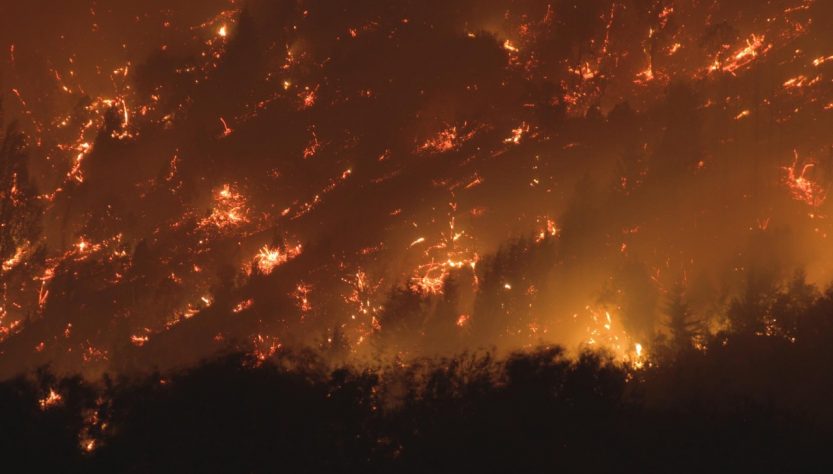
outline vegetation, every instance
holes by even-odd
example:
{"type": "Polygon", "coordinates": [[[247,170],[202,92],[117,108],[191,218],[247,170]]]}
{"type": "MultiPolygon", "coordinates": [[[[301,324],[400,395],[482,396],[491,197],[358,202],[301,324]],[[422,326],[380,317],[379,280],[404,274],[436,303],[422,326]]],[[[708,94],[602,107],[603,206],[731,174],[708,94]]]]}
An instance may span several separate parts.
{"type": "Polygon", "coordinates": [[[585,352],[573,358],[557,347],[544,347],[498,359],[485,352],[376,368],[333,367],[319,354],[282,352],[265,362],[245,354],[226,354],[189,369],[166,374],[122,376],[93,383],[77,378],[55,379],[45,370],[0,383],[0,453],[9,465],[29,465],[32,472],[401,472],[605,472],[800,471],[821,468],[833,421],[830,398],[833,393],[833,291],[816,297],[799,311],[794,292],[807,293],[805,288],[795,283],[769,308],[791,325],[768,335],[731,331],[700,337],[701,349],[678,342],[685,330],[685,304],[677,292],[668,305],[673,338],[641,369],[619,364],[602,352],[585,352]],[[52,390],[59,400],[48,400],[52,390]]]}

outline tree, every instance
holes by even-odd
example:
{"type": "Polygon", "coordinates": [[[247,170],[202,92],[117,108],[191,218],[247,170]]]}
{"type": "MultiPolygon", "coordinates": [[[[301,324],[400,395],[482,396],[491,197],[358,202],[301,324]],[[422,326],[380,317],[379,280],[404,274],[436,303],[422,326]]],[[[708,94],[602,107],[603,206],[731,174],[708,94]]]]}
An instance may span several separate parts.
{"type": "Polygon", "coordinates": [[[670,341],[672,349],[678,351],[690,348],[692,344],[693,339],[702,332],[702,321],[695,319],[692,314],[687,300],[685,296],[685,289],[683,283],[677,283],[669,291],[665,312],[668,317],[667,324],[671,336],[670,341]]]}
{"type": "Polygon", "coordinates": [[[746,277],[746,284],[742,295],[733,299],[728,310],[728,318],[733,331],[742,334],[765,334],[767,319],[770,314],[772,305],[777,293],[776,280],[770,271],[752,268],[748,271],[746,277]]]}
{"type": "Polygon", "coordinates": [[[29,177],[27,162],[25,135],[17,130],[13,123],[8,128],[0,145],[0,258],[4,261],[12,257],[21,246],[33,243],[37,238],[40,232],[40,206],[36,200],[37,192],[29,177]]]}
{"type": "Polygon", "coordinates": [[[805,270],[797,270],[784,290],[780,292],[773,303],[772,314],[780,332],[785,336],[791,338],[800,337],[803,330],[802,325],[806,320],[812,306],[820,297],[816,288],[807,282],[805,270]]]}

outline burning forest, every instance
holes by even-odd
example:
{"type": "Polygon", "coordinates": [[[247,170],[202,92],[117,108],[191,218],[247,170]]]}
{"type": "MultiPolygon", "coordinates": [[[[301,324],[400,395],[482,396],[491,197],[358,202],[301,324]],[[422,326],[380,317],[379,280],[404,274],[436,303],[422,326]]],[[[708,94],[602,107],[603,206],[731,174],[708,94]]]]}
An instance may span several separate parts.
{"type": "MultiPolygon", "coordinates": [[[[823,399],[833,328],[833,198],[833,6],[824,0],[507,0],[491,1],[155,0],[145,1],[0,2],[0,377],[0,396],[11,426],[40,426],[63,464],[110,472],[159,470],[156,461],[127,454],[162,429],[140,419],[146,411],[162,418],[217,388],[217,402],[234,404],[228,383],[267,407],[269,395],[320,414],[315,421],[265,414],[265,419],[297,428],[310,443],[331,418],[353,417],[327,445],[333,461],[295,459],[312,472],[354,469],[403,472],[467,471],[441,439],[468,449],[497,441],[447,433],[452,427],[421,421],[461,409],[518,437],[502,439],[506,457],[522,457],[521,472],[556,466],[611,471],[624,466],[542,455],[544,439],[566,453],[571,442],[585,453],[598,439],[617,444],[609,452],[660,470],[690,454],[658,436],[693,405],[713,416],[690,435],[710,437],[714,452],[757,430],[737,420],[760,419],[759,438],[740,447],[741,453],[776,451],[770,440],[792,429],[801,440],[778,452],[809,450],[833,431],[833,416],[823,399]],[[515,403],[541,408],[576,432],[521,443],[539,430],[526,412],[526,431],[488,412],[515,403]],[[648,462],[635,441],[664,444],[667,453],[648,462]],[[644,427],[623,445],[621,426],[634,423],[644,427]],[[770,364],[751,370],[750,359],[770,364]],[[422,455],[446,460],[433,466],[422,455]]],[[[257,455],[167,467],[196,472],[271,472],[257,455]]],[[[13,448],[39,440],[0,429],[0,440],[13,448]]],[[[195,434],[212,429],[172,415],[195,434]]],[[[786,454],[764,468],[780,470],[789,465],[786,454]]],[[[485,455],[479,463],[503,470],[485,455]]],[[[173,448],[159,440],[155,453],[173,448]]]]}

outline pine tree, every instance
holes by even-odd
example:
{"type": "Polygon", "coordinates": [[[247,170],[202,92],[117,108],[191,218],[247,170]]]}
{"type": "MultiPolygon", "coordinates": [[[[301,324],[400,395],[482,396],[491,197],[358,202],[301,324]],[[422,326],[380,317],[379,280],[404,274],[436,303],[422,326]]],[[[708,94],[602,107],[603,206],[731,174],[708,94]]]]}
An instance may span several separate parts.
{"type": "Polygon", "coordinates": [[[673,349],[678,350],[686,349],[691,347],[693,339],[701,332],[701,321],[695,319],[692,314],[688,302],[685,297],[685,289],[682,283],[678,283],[672,287],[669,293],[666,308],[666,313],[668,317],[667,325],[671,335],[670,342],[673,349]]]}

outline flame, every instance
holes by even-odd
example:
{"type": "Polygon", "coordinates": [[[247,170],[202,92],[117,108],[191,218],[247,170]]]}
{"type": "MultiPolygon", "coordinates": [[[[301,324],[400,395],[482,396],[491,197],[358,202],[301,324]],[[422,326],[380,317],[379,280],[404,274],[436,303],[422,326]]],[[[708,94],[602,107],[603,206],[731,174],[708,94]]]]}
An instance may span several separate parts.
{"type": "Polygon", "coordinates": [[[232,310],[232,312],[236,314],[244,311],[252,307],[254,303],[253,299],[249,298],[249,299],[244,300],[237,304],[232,310]]]}
{"type": "MultiPolygon", "coordinates": [[[[616,360],[622,363],[628,364],[636,370],[644,368],[647,362],[647,351],[641,343],[633,340],[618,320],[609,310],[600,310],[589,305],[585,308],[590,317],[584,320],[586,335],[581,344],[593,347],[602,347],[611,352],[616,360]]],[[[579,318],[578,313],[573,318],[579,318]]]]}
{"type": "Polygon", "coordinates": [[[785,175],[785,182],[793,198],[797,200],[805,203],[812,208],[818,208],[823,204],[826,198],[826,192],[824,188],[809,177],[815,167],[815,163],[807,163],[802,166],[798,165],[799,156],[797,151],[795,151],[795,157],[791,166],[784,167],[785,175]]]}
{"type": "Polygon", "coordinates": [[[54,407],[58,405],[62,402],[63,398],[59,393],[54,390],[55,389],[50,388],[48,394],[38,402],[41,410],[46,410],[54,407]]]}
{"type": "Polygon", "coordinates": [[[290,248],[281,253],[280,249],[269,247],[268,245],[262,247],[255,257],[255,262],[258,270],[265,275],[269,275],[277,267],[285,263],[301,254],[302,249],[301,244],[290,248]]]}
{"type": "Polygon", "coordinates": [[[16,248],[14,255],[2,263],[2,271],[7,272],[15,268],[19,264],[23,261],[23,258],[28,249],[28,245],[24,245],[16,248]]]}
{"type": "Polygon", "coordinates": [[[504,143],[510,144],[514,144],[516,145],[520,143],[523,135],[529,131],[529,126],[524,121],[519,127],[512,130],[512,135],[504,140],[504,143]]]}
{"type": "Polygon", "coordinates": [[[131,335],[130,338],[131,343],[137,347],[141,347],[149,341],[149,336],[145,335],[131,335]]]}
{"type": "Polygon", "coordinates": [[[441,131],[434,137],[429,139],[420,146],[419,151],[431,153],[442,153],[453,150],[459,147],[458,135],[456,127],[451,127],[441,131]]]}
{"type": "Polygon", "coordinates": [[[252,344],[253,348],[252,352],[258,363],[264,362],[270,358],[280,350],[282,346],[280,340],[276,337],[261,334],[257,334],[252,339],[252,344]]]}
{"type": "Polygon", "coordinates": [[[503,48],[507,51],[512,53],[516,53],[520,51],[519,50],[513,43],[513,42],[508,39],[506,39],[503,44],[503,48]]]}
{"type": "Polygon", "coordinates": [[[201,221],[201,227],[213,226],[219,229],[224,229],[238,226],[248,222],[247,213],[246,201],[243,196],[234,190],[230,184],[224,184],[216,193],[214,205],[209,216],[201,221]]]}
{"type": "Polygon", "coordinates": [[[715,58],[714,62],[709,68],[709,72],[721,71],[733,74],[739,70],[751,64],[757,58],[771,49],[772,45],[765,45],[765,36],[752,34],[746,41],[746,46],[734,53],[725,63],[721,63],[720,58],[715,58]]]}

